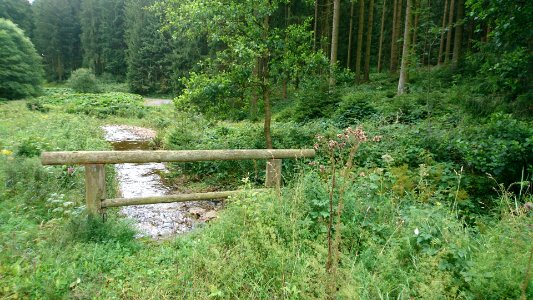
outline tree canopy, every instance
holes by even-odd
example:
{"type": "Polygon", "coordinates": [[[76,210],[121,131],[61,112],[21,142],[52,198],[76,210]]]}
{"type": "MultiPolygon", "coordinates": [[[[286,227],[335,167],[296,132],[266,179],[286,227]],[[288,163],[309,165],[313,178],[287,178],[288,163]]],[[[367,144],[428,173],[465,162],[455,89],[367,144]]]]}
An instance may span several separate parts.
{"type": "Polygon", "coordinates": [[[40,87],[42,80],[42,70],[41,61],[33,45],[29,39],[19,27],[9,20],[0,18],[0,54],[0,84],[0,98],[13,99],[18,99],[30,96],[37,95],[40,91],[40,87]]]}

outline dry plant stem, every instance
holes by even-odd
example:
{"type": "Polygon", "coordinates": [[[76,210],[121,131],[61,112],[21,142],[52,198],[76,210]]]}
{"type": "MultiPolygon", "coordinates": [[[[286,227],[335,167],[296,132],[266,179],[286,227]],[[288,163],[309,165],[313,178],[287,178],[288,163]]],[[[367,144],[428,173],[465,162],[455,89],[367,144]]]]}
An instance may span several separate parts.
{"type": "Polygon", "coordinates": [[[533,246],[530,250],[530,253],[526,270],[524,280],[521,286],[521,292],[522,292],[521,296],[521,300],[526,300],[527,298],[526,292],[528,288],[528,286],[530,279],[531,274],[530,273],[533,256],[533,246]]]}
{"type": "Polygon", "coordinates": [[[329,212],[328,235],[328,254],[326,267],[326,271],[329,273],[331,272],[332,262],[332,235],[333,213],[333,195],[336,183],[336,179],[335,175],[336,169],[334,154],[333,149],[330,156],[330,158],[332,177],[331,184],[329,194],[329,212]]]}

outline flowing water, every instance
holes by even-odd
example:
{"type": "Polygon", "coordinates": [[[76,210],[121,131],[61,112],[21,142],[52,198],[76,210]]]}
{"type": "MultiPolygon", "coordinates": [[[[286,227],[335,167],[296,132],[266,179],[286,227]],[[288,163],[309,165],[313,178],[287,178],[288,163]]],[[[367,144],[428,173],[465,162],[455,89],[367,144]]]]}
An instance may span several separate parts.
{"type": "MultiPolygon", "coordinates": [[[[131,206],[122,207],[120,211],[125,216],[133,220],[139,232],[139,236],[150,236],[154,238],[166,237],[173,234],[186,232],[192,229],[196,224],[216,217],[217,204],[212,202],[186,202],[184,203],[167,203],[131,206]]],[[[168,171],[163,163],[149,163],[137,164],[128,163],[115,165],[120,194],[125,198],[160,196],[171,193],[171,189],[164,185],[159,174],[168,171]]],[[[114,150],[120,151],[127,150],[150,150],[150,140],[155,137],[155,131],[146,128],[121,125],[109,125],[101,127],[105,133],[105,139],[113,145],[114,150]]]]}

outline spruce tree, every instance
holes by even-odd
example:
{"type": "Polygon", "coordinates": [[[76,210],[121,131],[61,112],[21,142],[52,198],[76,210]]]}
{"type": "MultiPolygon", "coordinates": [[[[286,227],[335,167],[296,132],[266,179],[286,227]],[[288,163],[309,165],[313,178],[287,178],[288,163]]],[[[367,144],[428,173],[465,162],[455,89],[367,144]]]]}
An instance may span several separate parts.
{"type": "Polygon", "coordinates": [[[40,91],[40,86],[42,82],[42,68],[40,59],[33,45],[29,39],[19,27],[9,20],[0,18],[0,98],[11,99],[18,99],[30,96],[37,95],[40,91]]]}

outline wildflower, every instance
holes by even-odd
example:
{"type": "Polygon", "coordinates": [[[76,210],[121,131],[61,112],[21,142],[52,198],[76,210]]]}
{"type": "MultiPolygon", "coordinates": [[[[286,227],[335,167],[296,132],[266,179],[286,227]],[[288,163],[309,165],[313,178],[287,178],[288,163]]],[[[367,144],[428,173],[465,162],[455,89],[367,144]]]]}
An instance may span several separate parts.
{"type": "Polygon", "coordinates": [[[414,233],[414,234],[418,236],[420,232],[418,228],[415,228],[414,233]]]}
{"type": "Polygon", "coordinates": [[[2,155],[9,156],[14,153],[10,150],[6,149],[2,149],[0,152],[2,155]]]}
{"type": "Polygon", "coordinates": [[[389,164],[393,162],[394,160],[394,158],[392,156],[388,154],[384,154],[383,156],[382,154],[382,158],[385,163],[389,164]]]}
{"type": "Polygon", "coordinates": [[[338,142],[333,140],[330,140],[328,143],[329,150],[330,148],[331,150],[337,147],[338,146],[338,142]]]}
{"type": "Polygon", "coordinates": [[[73,174],[75,170],[73,167],[68,167],[67,170],[67,174],[69,175],[73,175],[73,174]]]}

